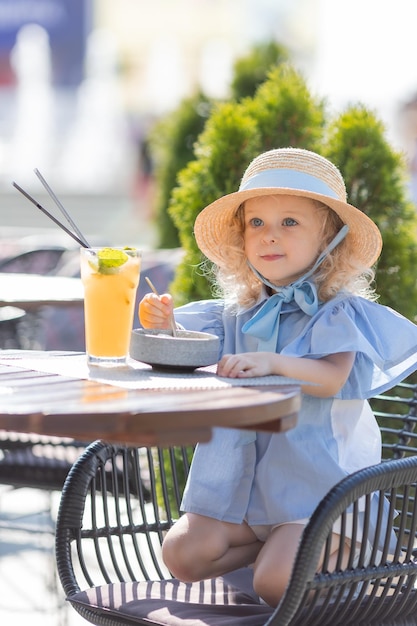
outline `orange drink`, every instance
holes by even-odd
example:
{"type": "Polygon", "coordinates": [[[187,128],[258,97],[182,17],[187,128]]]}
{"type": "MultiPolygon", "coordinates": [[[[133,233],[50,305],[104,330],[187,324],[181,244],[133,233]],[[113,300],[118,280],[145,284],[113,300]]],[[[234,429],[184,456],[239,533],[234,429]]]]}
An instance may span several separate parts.
{"type": "Polygon", "coordinates": [[[128,355],[133,322],[136,293],[139,281],[141,256],[140,251],[132,248],[81,248],[81,276],[84,288],[84,305],[86,349],[89,364],[113,366],[125,364],[128,355]]]}

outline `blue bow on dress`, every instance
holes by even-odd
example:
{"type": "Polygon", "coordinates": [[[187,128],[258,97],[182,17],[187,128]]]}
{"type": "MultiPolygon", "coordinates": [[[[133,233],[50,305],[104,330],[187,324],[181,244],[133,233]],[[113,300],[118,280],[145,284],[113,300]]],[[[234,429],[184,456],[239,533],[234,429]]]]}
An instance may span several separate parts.
{"type": "Polygon", "coordinates": [[[258,348],[259,351],[276,351],[280,317],[283,302],[288,303],[294,300],[303,311],[308,315],[312,316],[318,311],[318,299],[316,287],[313,283],[303,279],[281,289],[271,296],[250,320],[243,325],[242,332],[253,336],[259,339],[258,348]]]}
{"type": "Polygon", "coordinates": [[[345,225],[320,255],[312,268],[300,278],[289,285],[282,287],[278,287],[266,279],[250,264],[251,268],[261,281],[275,291],[249,321],[243,325],[242,332],[258,338],[258,351],[265,351],[276,352],[280,318],[282,304],[294,301],[306,315],[312,316],[317,312],[319,304],[317,292],[314,282],[308,280],[330,252],[345,238],[349,227],[345,225]]]}

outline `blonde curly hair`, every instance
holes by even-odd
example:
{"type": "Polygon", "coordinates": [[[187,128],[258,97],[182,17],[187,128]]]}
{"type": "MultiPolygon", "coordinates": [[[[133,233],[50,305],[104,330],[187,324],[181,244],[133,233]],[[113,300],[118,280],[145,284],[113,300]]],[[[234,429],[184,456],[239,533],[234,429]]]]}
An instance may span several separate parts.
{"type": "MultiPolygon", "coordinates": [[[[263,284],[248,265],[244,243],[244,202],[234,214],[229,227],[224,234],[224,240],[221,250],[217,252],[221,257],[221,262],[213,265],[203,267],[204,273],[209,276],[213,283],[215,296],[224,298],[230,306],[235,306],[249,307],[256,303],[259,297],[263,284]]],[[[376,300],[377,296],[372,286],[374,275],[372,268],[364,267],[358,262],[350,241],[347,237],[339,243],[333,251],[329,254],[317,269],[313,276],[320,301],[326,302],[342,291],[354,295],[359,295],[370,300],[376,300]]],[[[324,204],[312,199],[315,209],[323,213],[322,238],[318,253],[321,253],[344,225],[337,213],[324,204]]]]}

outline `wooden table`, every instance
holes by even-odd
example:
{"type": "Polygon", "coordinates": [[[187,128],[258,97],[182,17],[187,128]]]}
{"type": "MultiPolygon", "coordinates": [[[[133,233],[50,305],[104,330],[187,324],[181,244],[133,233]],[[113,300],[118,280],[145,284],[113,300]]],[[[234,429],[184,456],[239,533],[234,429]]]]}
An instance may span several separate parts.
{"type": "Polygon", "coordinates": [[[75,278],[56,276],[44,276],[33,274],[9,273],[0,273],[0,306],[4,306],[11,305],[29,311],[34,311],[45,305],[62,306],[83,306],[84,298],[84,293],[82,283],[80,278],[75,278]]]}
{"type": "MultiPolygon", "coordinates": [[[[301,400],[300,387],[296,384],[258,384],[245,387],[232,385],[225,379],[218,379],[213,372],[207,372],[205,368],[183,378],[177,373],[158,372],[132,360],[128,368],[105,370],[96,367],[88,370],[84,353],[57,353],[22,351],[6,351],[0,354],[0,430],[67,437],[85,441],[99,439],[132,445],[164,445],[187,444],[210,440],[212,427],[229,427],[282,432],[295,427],[301,400]]],[[[260,379],[250,379],[258,383],[265,382],[260,379]]]]}

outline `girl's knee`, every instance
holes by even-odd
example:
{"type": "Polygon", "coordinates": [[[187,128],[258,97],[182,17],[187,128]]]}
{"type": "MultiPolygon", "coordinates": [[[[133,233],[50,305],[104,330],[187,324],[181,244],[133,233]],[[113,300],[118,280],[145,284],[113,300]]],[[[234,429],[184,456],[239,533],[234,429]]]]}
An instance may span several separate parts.
{"type": "Polygon", "coordinates": [[[193,572],[193,561],[195,562],[196,558],[195,554],[188,541],[184,542],[182,535],[172,534],[168,533],[163,542],[162,547],[162,560],[173,576],[184,582],[192,582],[197,579],[194,578],[195,572],[193,572]],[[194,553],[194,559],[192,556],[194,553]]]}
{"type": "Polygon", "coordinates": [[[287,572],[281,572],[279,566],[276,566],[272,569],[255,567],[254,569],[253,586],[255,593],[263,600],[272,607],[276,607],[279,603],[285,592],[289,578],[287,572]]]}
{"type": "Polygon", "coordinates": [[[258,554],[259,548],[256,538],[247,525],[239,525],[221,521],[195,514],[185,514],[168,532],[162,545],[162,557],[165,564],[174,576],[185,582],[192,582],[216,576],[253,562],[258,554]]]}
{"type": "MultiPolygon", "coordinates": [[[[204,539],[201,532],[200,526],[194,518],[196,516],[186,515],[169,530],[162,544],[162,557],[163,561],[173,576],[184,582],[194,582],[203,579],[206,575],[206,565],[208,558],[207,553],[207,546],[211,546],[212,542],[208,529],[204,539]]],[[[202,517],[202,527],[204,523],[204,519],[202,517]]]]}

